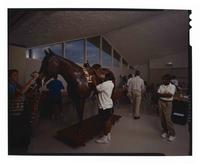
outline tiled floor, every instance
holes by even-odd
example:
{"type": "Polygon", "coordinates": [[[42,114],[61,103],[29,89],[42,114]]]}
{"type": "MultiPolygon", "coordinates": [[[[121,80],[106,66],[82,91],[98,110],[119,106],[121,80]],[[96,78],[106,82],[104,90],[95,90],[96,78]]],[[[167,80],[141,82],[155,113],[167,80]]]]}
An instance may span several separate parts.
{"type": "Polygon", "coordinates": [[[111,143],[107,144],[99,144],[95,143],[95,139],[90,140],[92,141],[87,142],[85,146],[77,148],[72,148],[65,144],[57,140],[53,136],[55,135],[56,131],[65,127],[66,127],[66,124],[60,123],[45,119],[41,120],[40,126],[38,127],[36,135],[32,140],[28,153],[35,154],[68,153],[66,154],[75,153],[162,153],[166,155],[188,155],[189,151],[189,136],[188,129],[186,125],[179,125],[175,124],[175,128],[177,135],[177,139],[173,142],[169,142],[165,139],[161,139],[160,134],[160,130],[161,130],[159,118],[155,111],[151,109],[145,109],[145,105],[143,103],[143,108],[141,112],[141,119],[135,120],[132,118],[131,107],[129,104],[124,104],[116,109],[115,113],[122,116],[119,122],[115,124],[112,130],[112,138],[111,143]]]}

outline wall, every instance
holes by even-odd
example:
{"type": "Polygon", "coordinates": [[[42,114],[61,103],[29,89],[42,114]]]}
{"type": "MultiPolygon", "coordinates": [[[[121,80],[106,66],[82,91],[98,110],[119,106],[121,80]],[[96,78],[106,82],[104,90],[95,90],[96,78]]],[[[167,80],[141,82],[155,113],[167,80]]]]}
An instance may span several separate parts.
{"type": "Polygon", "coordinates": [[[148,64],[142,64],[144,65],[139,65],[135,66],[135,69],[140,71],[141,75],[141,77],[143,80],[148,82],[149,80],[149,68],[148,64]]]}
{"type": "Polygon", "coordinates": [[[185,53],[181,53],[172,55],[168,55],[164,57],[160,58],[150,59],[150,68],[167,68],[167,67],[166,63],[170,62],[173,63],[173,68],[187,68],[188,66],[188,55],[186,51],[185,53]]]}
{"type": "Polygon", "coordinates": [[[180,53],[176,55],[169,55],[165,57],[162,58],[150,59],[150,75],[149,75],[151,84],[152,83],[158,83],[161,81],[161,77],[165,74],[168,74],[175,75],[177,78],[181,83],[186,83],[183,85],[187,85],[188,81],[188,57],[187,53],[180,53]],[[166,63],[168,63],[171,62],[172,64],[172,66],[167,65],[166,63]]]}
{"type": "Polygon", "coordinates": [[[8,59],[8,69],[17,69],[19,72],[19,82],[23,84],[25,82],[25,78],[24,74],[25,76],[26,64],[26,49],[21,47],[11,46],[9,46],[9,49],[8,54],[9,52],[8,59]]]}
{"type": "MultiPolygon", "coordinates": [[[[127,66],[127,69],[123,69],[121,65],[120,67],[104,67],[109,69],[114,73],[116,81],[116,83],[117,87],[120,83],[120,79],[121,81],[120,76],[122,76],[126,75],[126,76],[131,73],[133,73],[133,71],[130,71],[130,68],[129,70],[127,66]]],[[[101,66],[103,67],[105,66],[101,66]]]]}
{"type": "MultiPolygon", "coordinates": [[[[9,46],[9,52],[8,63],[9,61],[8,69],[17,69],[19,72],[19,82],[21,85],[25,84],[29,79],[30,81],[31,76],[30,76],[33,71],[39,71],[41,63],[39,60],[31,59],[27,59],[26,56],[26,48],[19,47],[15,46],[9,46]]],[[[58,77],[63,83],[66,91],[66,87],[67,85],[63,78],[61,76],[58,77]]]]}
{"type": "Polygon", "coordinates": [[[117,87],[120,82],[120,76],[125,75],[126,75],[128,74],[121,69],[123,68],[110,68],[114,74],[116,79],[116,86],[117,84],[117,87]]]}

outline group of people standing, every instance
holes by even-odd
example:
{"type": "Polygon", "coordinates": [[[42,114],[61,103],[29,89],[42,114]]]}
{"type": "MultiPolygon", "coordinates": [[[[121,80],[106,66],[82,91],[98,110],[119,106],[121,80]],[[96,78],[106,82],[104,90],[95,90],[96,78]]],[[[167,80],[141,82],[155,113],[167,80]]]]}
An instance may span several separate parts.
{"type": "MultiPolygon", "coordinates": [[[[159,98],[159,111],[161,123],[163,129],[162,138],[168,138],[169,141],[173,141],[176,137],[174,128],[173,124],[171,120],[172,107],[173,95],[175,94],[176,88],[170,81],[171,79],[170,75],[164,75],[162,78],[162,83],[159,87],[157,91],[159,98]]],[[[98,143],[109,143],[111,140],[111,130],[112,124],[111,120],[113,108],[113,102],[111,98],[114,87],[113,78],[112,74],[105,74],[105,79],[102,83],[97,85],[94,81],[94,83],[98,96],[100,111],[99,115],[101,116],[104,122],[103,132],[103,136],[95,141],[98,143]]],[[[134,77],[130,75],[128,81],[127,80],[128,95],[133,105],[133,114],[134,112],[133,119],[140,119],[140,109],[142,96],[145,91],[145,85],[144,81],[140,76],[140,72],[136,70],[134,77]]],[[[48,82],[47,87],[50,92],[50,98],[53,108],[61,108],[61,90],[64,88],[62,83],[58,79],[56,74],[54,78],[49,84],[48,82]]],[[[14,71],[9,72],[9,96],[12,96],[16,94],[16,91],[21,91],[19,92],[24,93],[30,85],[30,84],[34,83],[37,78],[38,78],[38,74],[33,74],[33,78],[29,81],[25,87],[18,90],[20,88],[18,85],[18,71],[14,70],[14,71]]]]}
{"type": "MultiPolygon", "coordinates": [[[[176,137],[174,126],[171,119],[173,97],[176,91],[176,87],[171,81],[171,77],[168,73],[162,77],[162,82],[161,84],[158,88],[157,93],[156,91],[158,98],[159,114],[161,122],[162,129],[161,138],[165,138],[169,141],[174,141],[176,137]]],[[[96,86],[96,88],[98,92],[98,96],[102,112],[100,114],[104,117],[106,121],[105,122],[104,133],[103,137],[95,141],[98,143],[109,143],[111,140],[111,124],[109,119],[113,107],[113,103],[111,97],[112,92],[114,87],[114,85],[111,78],[106,78],[106,80],[102,83],[96,86]]],[[[133,105],[133,118],[137,120],[138,119],[140,119],[140,108],[141,104],[142,96],[145,92],[146,89],[144,80],[140,77],[140,71],[137,70],[134,76],[130,75],[129,76],[127,83],[128,95],[133,105]]]]}
{"type": "MultiPolygon", "coordinates": [[[[39,76],[38,72],[34,71],[31,75],[31,79],[27,81],[25,85],[23,85],[23,86],[19,84],[19,74],[18,70],[14,69],[10,69],[8,73],[8,92],[9,100],[11,100],[19,98],[23,96],[25,98],[26,98],[26,94],[31,87],[31,86],[35,84],[39,76]]],[[[57,79],[58,75],[56,73],[53,77],[53,78],[46,86],[49,92],[48,98],[51,108],[51,114],[52,118],[56,118],[62,111],[62,102],[61,90],[65,88],[64,87],[61,81],[57,79]]]]}
{"type": "MultiPolygon", "coordinates": [[[[174,141],[176,137],[176,135],[173,123],[171,119],[173,97],[176,91],[176,87],[171,81],[171,77],[168,73],[162,77],[162,82],[157,91],[156,92],[158,98],[159,114],[161,122],[162,129],[161,138],[165,138],[169,141],[174,141]]],[[[96,86],[98,93],[99,100],[102,112],[101,115],[107,120],[105,125],[103,137],[95,141],[98,143],[109,143],[111,140],[111,125],[109,121],[109,117],[111,113],[113,107],[113,103],[111,98],[111,94],[113,90],[114,86],[112,82],[112,79],[106,78],[105,82],[96,86]]],[[[134,76],[130,75],[128,80],[127,83],[128,95],[133,105],[133,118],[137,120],[138,119],[140,119],[140,108],[141,104],[142,96],[145,93],[146,89],[144,80],[140,77],[140,71],[137,70],[134,76]]]]}
{"type": "MultiPolygon", "coordinates": [[[[163,128],[161,136],[163,138],[167,138],[169,142],[175,140],[176,136],[173,123],[171,119],[172,109],[172,105],[173,97],[176,91],[177,85],[177,81],[175,85],[174,82],[169,74],[167,74],[162,77],[162,82],[157,91],[156,92],[158,99],[159,114],[161,122],[162,130],[163,128]]],[[[140,108],[142,96],[145,92],[146,89],[144,80],[140,77],[140,72],[136,70],[134,78],[130,73],[127,83],[128,95],[130,101],[133,105],[133,110],[134,116],[133,114],[134,119],[140,119],[140,108]]]]}
{"type": "MultiPolygon", "coordinates": [[[[99,105],[100,110],[99,108],[100,113],[99,114],[101,118],[102,122],[104,122],[103,129],[103,137],[96,140],[97,143],[109,143],[111,139],[111,129],[112,123],[111,119],[113,110],[113,102],[111,98],[114,86],[112,73],[111,75],[109,73],[105,75],[105,80],[100,84],[96,84],[94,80],[94,84],[98,95],[99,105]]],[[[60,80],[58,80],[58,76],[57,74],[53,76],[53,78],[46,86],[49,92],[48,99],[51,109],[51,115],[52,119],[56,119],[58,117],[58,113],[62,112],[62,97],[61,90],[65,88],[60,80]]],[[[14,69],[13,70],[9,70],[8,89],[9,100],[15,99],[19,96],[24,96],[31,86],[35,83],[39,76],[38,72],[33,72],[31,75],[32,78],[23,86],[22,87],[19,83],[19,74],[18,70],[14,69]]]]}

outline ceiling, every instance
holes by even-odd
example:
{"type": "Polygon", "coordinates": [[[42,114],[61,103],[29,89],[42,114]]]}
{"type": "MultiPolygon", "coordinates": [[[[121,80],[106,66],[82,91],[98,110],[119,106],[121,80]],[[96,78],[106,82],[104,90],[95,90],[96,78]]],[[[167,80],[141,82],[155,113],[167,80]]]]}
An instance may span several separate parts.
{"type": "Polygon", "coordinates": [[[24,10],[9,10],[9,19],[8,23],[9,27],[9,44],[20,45],[26,47],[33,47],[39,45],[53,43],[68,40],[78,39],[79,38],[97,35],[103,35],[119,52],[129,63],[131,65],[142,64],[147,63],[149,58],[160,57],[164,55],[171,55],[182,52],[187,52],[188,44],[188,40],[189,18],[187,10],[70,10],[24,10]]]}

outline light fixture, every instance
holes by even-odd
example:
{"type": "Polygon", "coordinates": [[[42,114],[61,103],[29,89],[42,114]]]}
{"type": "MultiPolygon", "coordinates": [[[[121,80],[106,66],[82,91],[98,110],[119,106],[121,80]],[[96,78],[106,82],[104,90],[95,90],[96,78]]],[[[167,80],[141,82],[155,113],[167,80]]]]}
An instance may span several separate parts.
{"type": "Polygon", "coordinates": [[[168,62],[169,63],[165,63],[167,64],[165,65],[170,67],[174,64],[172,62],[168,62]]]}

